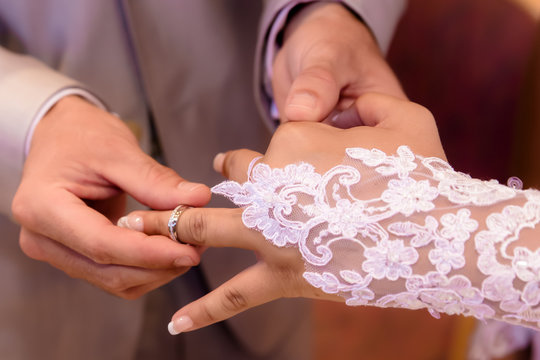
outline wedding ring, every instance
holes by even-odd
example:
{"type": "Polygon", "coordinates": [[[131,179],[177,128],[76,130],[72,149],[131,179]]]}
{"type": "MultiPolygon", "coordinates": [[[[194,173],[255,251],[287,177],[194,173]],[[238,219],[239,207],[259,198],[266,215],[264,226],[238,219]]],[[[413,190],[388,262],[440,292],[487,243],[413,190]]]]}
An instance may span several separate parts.
{"type": "Polygon", "coordinates": [[[178,205],[172,212],[168,222],[168,226],[169,234],[171,239],[180,243],[184,243],[179,239],[178,240],[177,231],[177,227],[178,221],[183,212],[192,207],[184,205],[178,205]]]}

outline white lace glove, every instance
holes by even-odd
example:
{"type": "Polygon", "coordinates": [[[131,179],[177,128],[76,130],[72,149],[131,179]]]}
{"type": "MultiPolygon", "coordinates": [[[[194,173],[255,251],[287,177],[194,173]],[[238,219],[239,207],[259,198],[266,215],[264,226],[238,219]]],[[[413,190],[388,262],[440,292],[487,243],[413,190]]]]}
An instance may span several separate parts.
{"type": "Polygon", "coordinates": [[[482,181],[455,171],[442,159],[417,156],[407,147],[401,146],[395,155],[388,155],[378,149],[348,148],[345,160],[325,173],[319,175],[310,164],[302,163],[287,166],[282,169],[272,169],[263,162],[250,167],[250,180],[241,185],[233,181],[226,181],[214,187],[212,192],[228,196],[236,205],[244,207],[242,218],[247,227],[260,230],[267,240],[279,247],[297,247],[305,263],[304,277],[311,285],[329,293],[343,295],[348,305],[369,305],[412,309],[427,308],[432,315],[437,317],[439,312],[468,315],[481,319],[493,318],[536,328],[540,327],[540,313],[537,309],[540,302],[540,228],[534,228],[540,220],[540,192],[535,190],[522,191],[491,181],[482,181]]]}

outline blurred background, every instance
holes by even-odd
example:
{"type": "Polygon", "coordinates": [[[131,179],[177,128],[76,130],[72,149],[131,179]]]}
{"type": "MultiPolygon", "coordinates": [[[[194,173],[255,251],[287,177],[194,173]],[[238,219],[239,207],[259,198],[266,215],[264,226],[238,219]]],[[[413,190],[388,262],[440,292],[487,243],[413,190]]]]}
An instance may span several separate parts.
{"type": "MultiPolygon", "coordinates": [[[[540,30],[538,23],[540,16],[540,0],[409,0],[409,6],[397,29],[388,59],[411,100],[425,106],[432,111],[436,119],[449,162],[455,169],[483,179],[496,179],[505,184],[509,176],[519,176],[526,186],[540,188],[540,30]]],[[[447,359],[452,360],[465,359],[469,336],[474,329],[475,321],[471,318],[443,316],[438,320],[433,318],[425,311],[413,311],[364,307],[347,309],[340,303],[316,302],[314,306],[315,331],[314,352],[316,360],[383,359],[447,359]]]]}

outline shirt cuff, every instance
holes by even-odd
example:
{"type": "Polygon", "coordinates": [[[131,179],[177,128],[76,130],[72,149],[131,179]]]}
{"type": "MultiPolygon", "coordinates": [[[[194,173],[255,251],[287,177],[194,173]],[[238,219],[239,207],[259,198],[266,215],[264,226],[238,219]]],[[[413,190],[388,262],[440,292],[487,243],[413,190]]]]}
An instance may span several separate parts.
{"type": "Polygon", "coordinates": [[[66,96],[75,95],[79,96],[103,110],[107,110],[106,106],[95,96],[85,89],[74,87],[68,87],[60,90],[54,94],[41,106],[36,114],[33,118],[26,136],[24,146],[24,156],[26,157],[29,152],[32,139],[36,127],[49,110],[60,100],[66,96]]]}

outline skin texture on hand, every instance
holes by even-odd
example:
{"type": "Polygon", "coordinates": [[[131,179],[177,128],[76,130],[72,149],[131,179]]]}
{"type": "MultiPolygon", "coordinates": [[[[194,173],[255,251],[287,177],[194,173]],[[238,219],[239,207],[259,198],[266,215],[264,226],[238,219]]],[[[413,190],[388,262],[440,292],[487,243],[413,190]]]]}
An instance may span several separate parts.
{"type": "Polygon", "coordinates": [[[125,212],[126,192],[142,203],[156,209],[170,209],[181,203],[197,206],[206,204],[210,196],[207,186],[186,182],[172,170],[157,163],[142,151],[133,135],[121,120],[75,96],[69,96],[59,101],[38,124],[24,168],[22,180],[12,204],[13,214],[21,226],[20,245],[24,253],[32,258],[47,262],[73,277],[83,279],[113,294],[126,298],[135,298],[171,280],[199,262],[199,251],[193,247],[182,245],[161,237],[150,238],[139,232],[116,226],[116,221],[125,212]]]}
{"type": "Polygon", "coordinates": [[[333,3],[315,3],[303,7],[292,19],[284,32],[284,42],[274,61],[272,82],[274,99],[282,121],[330,121],[335,114],[351,106],[357,97],[368,92],[384,93],[402,99],[406,97],[397,79],[383,57],[372,35],[364,23],[341,4],[333,3]]]}
{"type": "MultiPolygon", "coordinates": [[[[302,161],[312,164],[320,174],[341,163],[348,147],[376,148],[388,153],[393,153],[399,145],[408,145],[415,153],[445,159],[433,117],[428,110],[419,105],[387,96],[375,94],[365,94],[357,100],[354,107],[366,125],[345,130],[332,127],[325,124],[309,122],[287,123],[278,128],[264,155],[246,149],[231,151],[217,156],[213,166],[227,178],[239,182],[246,181],[249,164],[256,156],[263,156],[260,160],[274,168],[281,168],[288,164],[302,161]]],[[[193,330],[226,319],[254,306],[283,297],[323,298],[343,302],[341,297],[327,294],[311,286],[303,279],[304,265],[297,248],[279,248],[272,245],[258,231],[246,228],[242,222],[242,209],[198,209],[186,210],[180,218],[177,227],[179,238],[188,243],[206,247],[236,247],[254,251],[258,256],[258,263],[240,273],[212,292],[179,310],[174,316],[169,328],[172,333],[193,330]]],[[[129,215],[131,219],[138,218],[146,234],[168,236],[167,222],[171,212],[136,212],[129,215]]]]}

